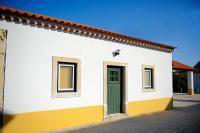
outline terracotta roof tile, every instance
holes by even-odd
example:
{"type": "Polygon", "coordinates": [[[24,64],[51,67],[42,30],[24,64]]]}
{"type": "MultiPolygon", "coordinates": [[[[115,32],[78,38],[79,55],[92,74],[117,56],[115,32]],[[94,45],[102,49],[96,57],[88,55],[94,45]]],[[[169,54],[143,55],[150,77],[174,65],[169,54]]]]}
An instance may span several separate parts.
{"type": "Polygon", "coordinates": [[[196,69],[187,65],[184,64],[175,60],[173,60],[172,63],[173,69],[176,70],[183,70],[196,71],[196,69]]]}
{"type": "Polygon", "coordinates": [[[19,19],[17,18],[30,19],[30,21],[34,21],[35,22],[31,22],[28,24],[32,24],[40,26],[48,27],[48,24],[50,24],[49,28],[54,28],[63,27],[63,29],[68,31],[71,32],[71,31],[75,32],[79,30],[82,30],[81,34],[93,36],[97,37],[101,39],[106,39],[112,41],[114,40],[118,42],[137,46],[144,47],[161,51],[168,52],[173,52],[173,51],[176,47],[171,46],[159,43],[141,39],[125,35],[115,32],[94,27],[81,24],[73,22],[66,20],[62,20],[57,18],[46,16],[39,14],[28,12],[22,10],[18,10],[13,8],[3,7],[5,6],[0,6],[0,19],[8,19],[12,17],[14,17],[14,19],[12,19],[12,21],[19,21],[19,19]],[[72,26],[72,30],[71,27],[66,28],[66,26],[72,26]],[[102,36],[96,36],[96,34],[100,34],[102,36]],[[41,21],[45,21],[43,25],[41,24],[42,22],[41,21]],[[93,33],[89,34],[90,31],[96,33],[93,33]],[[5,17],[1,16],[4,15],[5,15],[5,17]],[[41,22],[37,22],[39,23],[36,22],[39,21],[41,22]],[[77,29],[77,30],[75,29],[76,27],[77,29]],[[67,29],[70,28],[69,30],[67,29]]]}

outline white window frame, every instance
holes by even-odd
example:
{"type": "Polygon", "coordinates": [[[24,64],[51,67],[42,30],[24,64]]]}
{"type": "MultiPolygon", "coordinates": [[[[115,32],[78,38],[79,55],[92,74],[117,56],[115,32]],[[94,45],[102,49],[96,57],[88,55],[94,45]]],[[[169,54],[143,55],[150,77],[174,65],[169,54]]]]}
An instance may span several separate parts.
{"type": "MultiPolygon", "coordinates": [[[[145,68],[144,72],[145,71],[146,73],[146,71],[150,72],[150,78],[149,76],[150,80],[149,78],[150,82],[150,85],[148,86],[146,85],[143,87],[148,88],[152,88],[153,84],[152,86],[152,78],[151,80],[153,70],[151,69],[145,68]]],[[[145,80],[146,78],[143,79],[145,80]]],[[[145,74],[144,76],[146,76],[145,74]]],[[[144,82],[145,82],[145,81],[144,81],[144,82]]]]}
{"type": "Polygon", "coordinates": [[[145,92],[155,92],[156,91],[155,87],[156,89],[156,83],[155,85],[156,81],[156,77],[155,72],[156,72],[155,65],[142,65],[142,83],[143,83],[142,87],[143,85],[142,89],[143,87],[142,91],[145,92]],[[151,86],[146,86],[145,83],[145,71],[151,71],[150,76],[150,78],[151,86]],[[153,76],[153,80],[152,78],[153,76]],[[149,69],[151,70],[148,70],[149,69]]]}
{"type": "Polygon", "coordinates": [[[57,76],[58,78],[58,91],[71,91],[75,90],[74,85],[75,84],[74,81],[74,73],[75,75],[74,65],[65,63],[60,63],[59,62],[58,67],[59,72],[57,76]],[[68,66],[72,67],[72,73],[73,71],[72,76],[72,88],[60,88],[60,67],[62,67],[63,66],[68,66]]]}

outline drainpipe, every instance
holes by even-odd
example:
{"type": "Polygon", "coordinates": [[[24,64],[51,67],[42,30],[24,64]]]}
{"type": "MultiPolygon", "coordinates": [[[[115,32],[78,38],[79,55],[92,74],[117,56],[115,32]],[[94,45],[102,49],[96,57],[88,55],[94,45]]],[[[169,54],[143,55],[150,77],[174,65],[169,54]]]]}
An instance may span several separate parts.
{"type": "Polygon", "coordinates": [[[194,90],[193,77],[193,71],[187,71],[187,79],[188,93],[190,95],[194,95],[194,90]]]}

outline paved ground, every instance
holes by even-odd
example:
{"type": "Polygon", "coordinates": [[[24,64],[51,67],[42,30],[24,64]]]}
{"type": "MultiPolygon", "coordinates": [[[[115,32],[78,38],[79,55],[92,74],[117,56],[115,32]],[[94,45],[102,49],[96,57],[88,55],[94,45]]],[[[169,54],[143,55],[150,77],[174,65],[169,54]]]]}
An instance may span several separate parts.
{"type": "Polygon", "coordinates": [[[137,117],[133,117],[126,119],[121,120],[112,122],[111,123],[101,124],[97,126],[86,127],[84,128],[73,130],[69,130],[58,132],[55,133],[110,133],[200,133],[200,95],[189,96],[187,95],[174,94],[174,109],[172,110],[167,111],[159,113],[148,115],[137,117]]]}

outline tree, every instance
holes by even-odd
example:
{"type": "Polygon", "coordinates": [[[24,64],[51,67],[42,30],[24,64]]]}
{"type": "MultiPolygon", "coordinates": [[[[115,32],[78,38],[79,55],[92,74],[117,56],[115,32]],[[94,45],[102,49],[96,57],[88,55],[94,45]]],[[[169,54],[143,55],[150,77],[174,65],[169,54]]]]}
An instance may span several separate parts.
{"type": "Polygon", "coordinates": [[[173,92],[186,93],[187,93],[187,73],[184,71],[176,71],[178,72],[174,72],[173,75],[173,92]]]}

